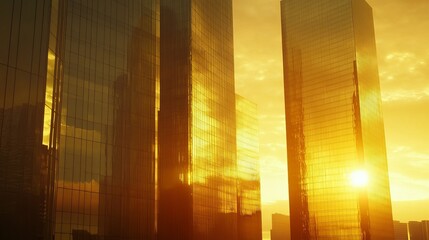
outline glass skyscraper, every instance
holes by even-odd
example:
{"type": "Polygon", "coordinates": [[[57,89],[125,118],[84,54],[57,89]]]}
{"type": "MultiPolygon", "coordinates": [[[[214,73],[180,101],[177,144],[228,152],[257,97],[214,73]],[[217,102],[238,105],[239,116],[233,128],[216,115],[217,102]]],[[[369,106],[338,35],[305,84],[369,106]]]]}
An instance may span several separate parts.
{"type": "Polygon", "coordinates": [[[236,95],[236,127],[237,149],[237,164],[238,214],[237,224],[238,228],[238,240],[262,240],[262,235],[261,209],[260,192],[260,178],[259,174],[260,170],[259,159],[259,138],[257,105],[254,103],[239,95],[236,95]]]}
{"type": "Polygon", "coordinates": [[[177,240],[237,239],[237,205],[236,138],[233,42],[232,0],[160,0],[161,25],[160,44],[160,92],[159,139],[159,197],[158,240],[177,240]]]}
{"type": "Polygon", "coordinates": [[[59,117],[62,69],[61,68],[61,52],[63,41],[63,17],[64,6],[62,1],[54,0],[39,1],[23,0],[5,0],[0,2],[0,239],[15,239],[19,240],[34,239],[51,239],[53,218],[54,180],[57,157],[59,126],[59,117]]]}
{"type": "Polygon", "coordinates": [[[110,0],[85,1],[81,0],[67,0],[64,60],[64,75],[62,96],[61,129],[57,185],[55,239],[119,239],[123,240],[142,239],[154,239],[156,223],[155,200],[156,171],[155,156],[156,152],[155,125],[157,111],[156,98],[158,55],[158,39],[157,35],[158,7],[155,0],[132,0],[128,1],[110,0]]]}
{"type": "Polygon", "coordinates": [[[287,138],[291,229],[292,239],[393,239],[393,227],[384,133],[372,11],[371,7],[363,0],[281,0],[284,70],[284,80],[287,138]],[[366,186],[354,186],[350,180],[355,180],[357,174],[359,181],[369,180],[366,186]]]}
{"type": "Polygon", "coordinates": [[[0,239],[111,240],[172,239],[219,240],[261,240],[261,222],[257,118],[256,105],[235,94],[233,50],[232,0],[36,0],[1,0],[0,8],[0,239]]]}

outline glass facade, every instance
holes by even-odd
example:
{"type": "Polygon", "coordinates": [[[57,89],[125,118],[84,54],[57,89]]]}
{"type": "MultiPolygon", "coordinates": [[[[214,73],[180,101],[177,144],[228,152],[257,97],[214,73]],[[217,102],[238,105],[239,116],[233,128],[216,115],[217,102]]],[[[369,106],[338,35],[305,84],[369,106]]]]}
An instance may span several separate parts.
{"type": "Polygon", "coordinates": [[[5,0],[0,2],[0,179],[0,239],[52,239],[52,233],[54,186],[54,180],[57,158],[59,123],[59,116],[62,70],[61,66],[63,35],[63,20],[64,6],[62,2],[57,0],[34,1],[28,0],[5,0]]]}
{"type": "Polygon", "coordinates": [[[128,1],[110,0],[97,0],[91,1],[67,0],[64,60],[64,76],[62,96],[61,129],[57,183],[55,231],[55,239],[119,239],[123,240],[142,239],[155,239],[156,169],[155,158],[156,152],[155,123],[157,111],[157,102],[158,36],[158,6],[155,0],[132,0],[128,1]]]}
{"type": "Polygon", "coordinates": [[[371,7],[363,0],[336,0],[332,1],[310,0],[306,1],[294,0],[281,0],[285,98],[287,137],[291,228],[292,239],[393,239],[393,228],[384,134],[372,12],[371,7]],[[363,187],[353,187],[350,180],[355,171],[362,171],[368,175],[368,185],[363,187]]]}
{"type": "Polygon", "coordinates": [[[236,95],[236,118],[237,158],[237,172],[238,196],[237,200],[238,208],[238,217],[237,221],[238,231],[238,239],[243,240],[262,240],[261,205],[260,199],[259,154],[259,143],[258,118],[257,105],[241,96],[236,95]]]}
{"type": "Polygon", "coordinates": [[[237,239],[237,204],[235,102],[233,48],[232,0],[160,0],[161,26],[160,79],[159,152],[159,203],[158,240],[178,239],[228,239],[232,240],[237,239]]]}
{"type": "Polygon", "coordinates": [[[210,240],[261,239],[261,222],[257,117],[256,105],[235,94],[234,80],[232,0],[95,0],[91,1],[77,0],[5,0],[0,3],[0,239],[53,239],[57,240],[102,239],[110,240],[163,239],[187,239],[210,240]],[[160,23],[160,10],[164,17],[160,23]]]}

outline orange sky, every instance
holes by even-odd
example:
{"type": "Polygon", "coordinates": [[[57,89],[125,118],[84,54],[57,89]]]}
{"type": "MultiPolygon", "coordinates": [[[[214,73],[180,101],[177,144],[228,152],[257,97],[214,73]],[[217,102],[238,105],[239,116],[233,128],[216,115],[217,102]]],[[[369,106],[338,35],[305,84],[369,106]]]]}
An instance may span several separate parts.
{"type": "MultiPolygon", "coordinates": [[[[405,201],[429,199],[429,31],[429,0],[366,0],[373,7],[376,35],[377,49],[383,106],[392,201],[405,201]]],[[[235,75],[237,92],[257,103],[259,108],[260,134],[261,188],[263,206],[263,210],[275,202],[288,199],[284,110],[280,17],[279,0],[234,0],[235,75]]],[[[394,218],[401,219],[400,211],[394,210],[394,218]]]]}

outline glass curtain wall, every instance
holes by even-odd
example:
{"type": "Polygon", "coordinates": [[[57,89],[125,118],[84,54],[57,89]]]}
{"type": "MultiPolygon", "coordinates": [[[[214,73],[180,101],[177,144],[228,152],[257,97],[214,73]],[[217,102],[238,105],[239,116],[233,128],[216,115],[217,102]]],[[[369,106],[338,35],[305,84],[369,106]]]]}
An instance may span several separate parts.
{"type": "Polygon", "coordinates": [[[297,0],[281,0],[283,44],[285,98],[288,153],[289,189],[291,216],[291,231],[293,239],[392,239],[393,229],[383,125],[372,13],[371,7],[363,0],[332,1],[316,0],[301,1],[297,0]],[[362,187],[353,187],[349,178],[357,171],[362,171],[369,176],[369,185],[362,187]]]}
{"type": "Polygon", "coordinates": [[[160,110],[159,137],[160,142],[159,159],[159,239],[237,239],[237,204],[235,104],[232,15],[232,0],[160,0],[161,20],[160,110]]]}
{"type": "Polygon", "coordinates": [[[62,74],[61,62],[63,45],[63,36],[65,1],[51,0],[40,1],[20,0],[15,1],[5,0],[0,2],[0,179],[0,239],[51,239],[52,235],[54,188],[54,178],[56,167],[59,130],[59,116],[62,74]]]}
{"type": "Polygon", "coordinates": [[[61,137],[57,183],[55,239],[155,239],[155,194],[156,176],[155,172],[156,124],[157,67],[158,59],[157,53],[158,43],[157,32],[158,6],[155,0],[97,0],[91,1],[69,0],[67,10],[67,23],[65,39],[64,74],[61,119],[61,137]]]}

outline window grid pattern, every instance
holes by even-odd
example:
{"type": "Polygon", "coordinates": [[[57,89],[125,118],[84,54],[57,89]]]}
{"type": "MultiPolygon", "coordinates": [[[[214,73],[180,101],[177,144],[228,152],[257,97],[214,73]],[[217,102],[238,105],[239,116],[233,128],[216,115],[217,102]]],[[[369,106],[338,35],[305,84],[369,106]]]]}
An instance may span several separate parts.
{"type": "Polygon", "coordinates": [[[160,141],[160,204],[159,229],[160,239],[237,239],[237,203],[235,113],[235,96],[233,62],[232,1],[228,0],[161,0],[161,86],[160,141]]]}
{"type": "Polygon", "coordinates": [[[56,0],[32,1],[21,0],[17,1],[6,0],[0,2],[0,177],[0,239],[51,239],[52,214],[54,193],[54,179],[56,156],[56,150],[58,142],[58,121],[59,97],[61,80],[60,53],[62,30],[62,23],[61,13],[63,5],[56,0]]]}
{"type": "Polygon", "coordinates": [[[238,239],[249,240],[262,240],[261,207],[260,180],[259,171],[260,173],[259,152],[259,138],[257,105],[241,96],[236,95],[236,118],[237,158],[237,164],[238,198],[237,202],[238,206],[238,217],[237,221],[238,231],[238,239]]]}
{"type": "Polygon", "coordinates": [[[291,224],[292,238],[301,239],[368,239],[369,237],[379,239],[389,239],[391,218],[390,198],[387,175],[387,164],[380,104],[380,94],[377,67],[371,9],[364,0],[336,1],[326,1],[312,0],[306,1],[285,0],[281,1],[285,87],[285,97],[288,155],[289,184],[291,211],[291,224]],[[366,189],[353,188],[350,184],[349,177],[352,172],[362,168],[366,169],[372,181],[366,189]]]}
{"type": "Polygon", "coordinates": [[[61,121],[61,137],[57,183],[57,189],[55,239],[155,239],[155,135],[157,50],[156,23],[156,1],[148,0],[134,0],[130,1],[102,0],[91,1],[69,0],[67,8],[67,22],[65,40],[64,69],[61,121]]]}

